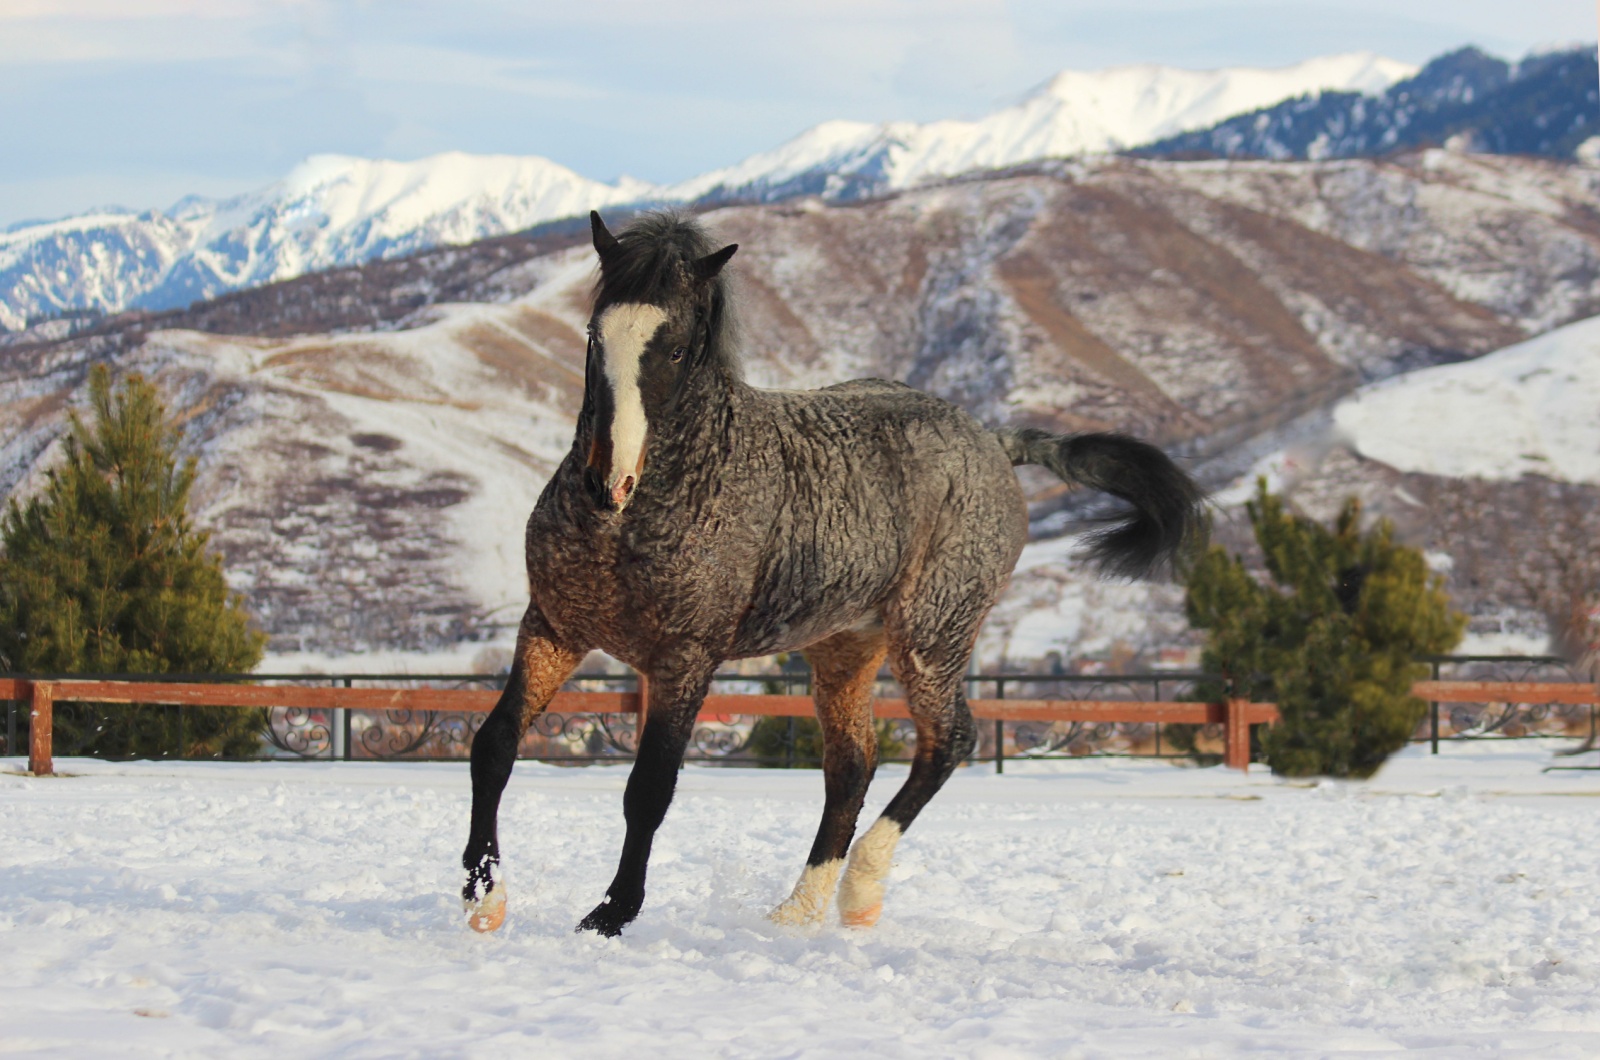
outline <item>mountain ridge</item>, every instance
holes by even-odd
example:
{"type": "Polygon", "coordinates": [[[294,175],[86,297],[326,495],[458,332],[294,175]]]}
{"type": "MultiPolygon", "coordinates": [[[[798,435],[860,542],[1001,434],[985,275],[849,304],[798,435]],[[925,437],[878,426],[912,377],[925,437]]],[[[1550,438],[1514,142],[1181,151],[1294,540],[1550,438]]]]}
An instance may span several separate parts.
{"type": "Polygon", "coordinates": [[[1064,70],[1013,105],[974,122],[823,123],[776,149],[667,187],[624,178],[607,185],[540,156],[470,156],[456,151],[406,163],[331,155],[313,156],[267,187],[222,200],[188,196],[166,211],[102,211],[0,231],[0,328],[16,331],[62,311],[170,308],[311,271],[510,233],[608,206],[779,200],[810,194],[847,201],[906,187],[924,179],[1024,161],[1046,155],[1110,150],[1316,87],[1374,88],[1403,76],[1414,68],[1366,52],[1312,59],[1285,68],[1184,71],[1147,65],[1087,73],[1064,70]]]}
{"type": "Polygon", "coordinates": [[[1197,157],[1319,160],[1372,155],[1450,143],[1490,153],[1574,157],[1583,143],[1600,136],[1600,71],[1593,46],[1535,53],[1514,64],[1469,47],[1438,57],[1413,76],[1372,95],[1336,91],[1308,94],[1229,118],[1209,128],[1182,133],[1148,144],[1136,152],[1144,157],[1197,157]]]}

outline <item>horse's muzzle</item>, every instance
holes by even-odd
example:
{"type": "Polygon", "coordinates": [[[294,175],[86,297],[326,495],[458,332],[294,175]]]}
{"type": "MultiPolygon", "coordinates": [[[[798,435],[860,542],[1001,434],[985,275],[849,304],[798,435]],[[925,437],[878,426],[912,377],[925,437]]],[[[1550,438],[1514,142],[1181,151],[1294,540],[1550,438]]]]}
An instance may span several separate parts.
{"type": "Polygon", "coordinates": [[[632,473],[622,475],[615,481],[608,483],[605,477],[597,467],[590,465],[584,470],[584,483],[586,490],[599,508],[606,511],[620,511],[625,508],[637,486],[638,476],[632,473]]]}

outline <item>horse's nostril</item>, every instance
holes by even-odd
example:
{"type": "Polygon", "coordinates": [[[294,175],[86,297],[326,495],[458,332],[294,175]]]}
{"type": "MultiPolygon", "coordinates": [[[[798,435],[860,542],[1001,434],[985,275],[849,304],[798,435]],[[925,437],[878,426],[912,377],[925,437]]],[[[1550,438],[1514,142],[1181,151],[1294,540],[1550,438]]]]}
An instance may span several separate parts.
{"type": "Polygon", "coordinates": [[[613,503],[619,509],[625,501],[630,496],[635,484],[634,476],[630,475],[624,477],[613,489],[611,494],[613,503]]]}

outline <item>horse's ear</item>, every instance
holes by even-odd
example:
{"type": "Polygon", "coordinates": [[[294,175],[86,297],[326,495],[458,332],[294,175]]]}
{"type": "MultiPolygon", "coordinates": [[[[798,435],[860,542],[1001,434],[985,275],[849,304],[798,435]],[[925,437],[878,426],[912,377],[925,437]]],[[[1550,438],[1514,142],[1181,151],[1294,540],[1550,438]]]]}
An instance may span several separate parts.
{"type": "Polygon", "coordinates": [[[691,266],[691,273],[696,283],[704,283],[717,276],[738,249],[738,244],[731,244],[718,251],[696,260],[691,266]]]}
{"type": "Polygon", "coordinates": [[[619,246],[618,240],[612,235],[605,225],[598,211],[592,210],[590,215],[592,236],[594,247],[602,262],[610,256],[619,246]]]}

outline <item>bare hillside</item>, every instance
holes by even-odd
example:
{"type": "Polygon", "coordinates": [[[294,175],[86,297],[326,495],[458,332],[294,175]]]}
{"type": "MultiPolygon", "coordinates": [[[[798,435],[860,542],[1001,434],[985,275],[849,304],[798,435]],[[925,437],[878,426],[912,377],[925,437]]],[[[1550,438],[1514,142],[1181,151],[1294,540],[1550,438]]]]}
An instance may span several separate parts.
{"type": "MultiPolygon", "coordinates": [[[[1133,430],[1188,456],[1220,487],[1364,382],[1475,357],[1600,310],[1600,169],[1562,163],[1433,152],[1384,162],[1055,164],[964,180],[846,207],[813,202],[723,207],[705,221],[742,249],[733,266],[743,290],[747,373],[758,386],[815,386],[866,374],[902,379],[960,402],[987,421],[1133,430]]],[[[280,651],[438,650],[500,634],[522,604],[521,523],[566,448],[578,402],[592,253],[569,232],[548,232],[301,278],[167,314],[120,317],[65,339],[34,333],[0,351],[0,492],[31,490],[87,367],[99,359],[155,376],[187,420],[187,444],[202,462],[196,501],[231,571],[280,651]]],[[[1034,654],[1053,638],[1063,649],[1176,634],[1173,590],[1088,586],[1054,545],[1036,552],[997,618],[989,653],[1034,654]]],[[[1062,492],[1032,478],[1041,530],[1061,529],[1062,492]]]]}

